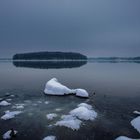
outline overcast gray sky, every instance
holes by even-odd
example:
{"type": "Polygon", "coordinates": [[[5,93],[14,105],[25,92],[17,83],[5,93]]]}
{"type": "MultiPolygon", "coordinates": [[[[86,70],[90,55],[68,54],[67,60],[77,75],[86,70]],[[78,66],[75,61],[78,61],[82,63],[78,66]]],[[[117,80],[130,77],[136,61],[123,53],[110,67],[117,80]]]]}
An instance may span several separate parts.
{"type": "Polygon", "coordinates": [[[67,51],[80,52],[86,55],[95,57],[100,56],[140,56],[140,0],[0,0],[0,57],[12,57],[13,54],[18,53],[26,52],[43,51],[67,51]]]}

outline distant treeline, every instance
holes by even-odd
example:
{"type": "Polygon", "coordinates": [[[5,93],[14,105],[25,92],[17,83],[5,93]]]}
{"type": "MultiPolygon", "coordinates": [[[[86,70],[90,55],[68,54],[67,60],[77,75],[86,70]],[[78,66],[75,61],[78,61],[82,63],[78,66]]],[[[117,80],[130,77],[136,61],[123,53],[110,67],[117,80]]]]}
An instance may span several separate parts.
{"type": "Polygon", "coordinates": [[[71,52],[31,52],[33,53],[28,53],[16,54],[13,56],[13,60],[59,60],[57,59],[62,60],[78,60],[76,59],[83,60],[87,60],[87,57],[86,56],[79,53],[71,52]]]}
{"type": "Polygon", "coordinates": [[[96,58],[89,58],[90,61],[90,59],[93,60],[102,60],[111,61],[109,60],[116,61],[120,61],[118,60],[123,61],[135,61],[140,60],[140,57],[98,57],[96,58]]]}

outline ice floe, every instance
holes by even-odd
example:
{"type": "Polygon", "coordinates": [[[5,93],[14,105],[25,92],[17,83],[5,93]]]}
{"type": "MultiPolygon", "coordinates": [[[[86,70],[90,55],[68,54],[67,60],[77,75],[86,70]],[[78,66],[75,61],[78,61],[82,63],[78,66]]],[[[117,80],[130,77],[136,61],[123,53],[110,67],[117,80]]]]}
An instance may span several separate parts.
{"type": "Polygon", "coordinates": [[[60,108],[56,108],[55,111],[59,112],[59,111],[63,110],[60,108]]]}
{"type": "Polygon", "coordinates": [[[53,113],[48,114],[46,115],[47,119],[51,120],[56,117],[57,117],[57,114],[53,113]]]}
{"type": "Polygon", "coordinates": [[[20,114],[21,113],[23,112],[21,111],[8,111],[10,110],[4,112],[6,113],[1,117],[1,119],[6,120],[14,118],[15,116],[20,114]]]}
{"type": "Polygon", "coordinates": [[[69,112],[69,115],[64,115],[62,116],[60,121],[57,121],[55,125],[60,126],[64,126],[70,128],[74,130],[78,130],[79,129],[82,122],[82,120],[90,120],[92,121],[97,117],[97,113],[93,110],[91,105],[84,103],[80,103],[82,104],[78,104],[78,107],[74,109],[69,112]]]}
{"type": "Polygon", "coordinates": [[[10,103],[9,103],[6,101],[1,101],[0,104],[0,106],[7,106],[12,104],[10,103]]]}
{"type": "MultiPolygon", "coordinates": [[[[11,139],[12,138],[11,135],[12,130],[8,130],[7,132],[3,134],[3,139],[11,139]]],[[[14,134],[17,134],[17,132],[18,131],[14,130],[14,134]]]]}
{"type": "Polygon", "coordinates": [[[137,117],[131,121],[131,125],[140,133],[140,116],[138,117],[137,117]]]}
{"type": "Polygon", "coordinates": [[[16,105],[12,106],[12,108],[20,109],[24,109],[24,105],[26,104],[14,104],[16,105]]]}
{"type": "Polygon", "coordinates": [[[83,89],[75,89],[76,96],[83,97],[88,97],[89,96],[87,91],[83,89]]]}
{"type": "Polygon", "coordinates": [[[48,136],[44,138],[42,139],[44,140],[56,140],[56,136],[48,136]]]}
{"type": "Polygon", "coordinates": [[[81,97],[85,97],[87,98],[89,96],[87,91],[83,89],[71,89],[67,87],[66,86],[61,84],[56,78],[53,78],[46,83],[44,93],[50,95],[62,95],[75,94],[77,96],[81,97]]]}
{"type": "Polygon", "coordinates": [[[73,116],[75,116],[79,118],[79,119],[86,120],[93,120],[97,117],[97,113],[93,110],[86,108],[88,107],[81,106],[77,108],[72,110],[71,112],[70,110],[70,114],[73,116]]]}
{"type": "Polygon", "coordinates": [[[77,105],[79,106],[77,107],[82,107],[80,106],[85,107],[88,109],[92,109],[92,106],[86,103],[81,103],[77,105]]]}
{"type": "Polygon", "coordinates": [[[132,113],[139,115],[140,115],[140,111],[135,111],[132,113]]]}
{"type": "Polygon", "coordinates": [[[114,140],[140,140],[140,139],[135,139],[129,138],[125,136],[120,136],[114,140]]]}
{"type": "Polygon", "coordinates": [[[58,126],[64,126],[72,129],[73,130],[78,130],[79,129],[82,122],[81,120],[77,119],[78,118],[71,116],[73,115],[64,115],[63,114],[62,119],[63,120],[57,121],[55,125],[58,126]]]}
{"type": "MultiPolygon", "coordinates": [[[[140,133],[140,116],[135,118],[131,121],[131,125],[140,133]]],[[[138,139],[129,138],[125,136],[120,136],[114,140],[140,140],[140,138],[138,139]]],[[[140,112],[136,111],[135,111],[132,113],[140,115],[139,112],[140,114],[140,112]]]]}
{"type": "Polygon", "coordinates": [[[43,103],[48,104],[49,104],[49,101],[46,101],[43,103]]]}

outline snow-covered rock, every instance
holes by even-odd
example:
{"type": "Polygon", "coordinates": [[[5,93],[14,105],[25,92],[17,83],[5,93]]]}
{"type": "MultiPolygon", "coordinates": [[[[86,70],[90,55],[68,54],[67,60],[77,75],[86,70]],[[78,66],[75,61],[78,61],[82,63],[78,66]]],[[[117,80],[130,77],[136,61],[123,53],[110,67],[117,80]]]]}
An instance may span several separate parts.
{"type": "Polygon", "coordinates": [[[89,96],[87,91],[83,89],[71,89],[60,83],[56,78],[53,78],[46,83],[44,93],[50,95],[62,95],[75,94],[77,96],[81,97],[85,97],[87,98],[89,96]]]}
{"type": "Polygon", "coordinates": [[[2,116],[1,119],[6,120],[14,118],[15,116],[20,114],[21,113],[23,112],[21,111],[11,111],[7,110],[9,111],[5,111],[5,115],[2,116]]]}
{"type": "Polygon", "coordinates": [[[79,129],[82,122],[81,120],[94,120],[97,116],[97,114],[93,109],[91,105],[84,103],[80,103],[82,104],[79,104],[77,108],[74,109],[69,112],[69,115],[64,115],[62,116],[60,121],[57,121],[55,125],[60,126],[64,126],[70,128],[74,130],[78,130],[79,129]]]}
{"type": "Polygon", "coordinates": [[[135,111],[132,113],[139,115],[140,115],[140,112],[139,111],[135,111]]]}
{"type": "Polygon", "coordinates": [[[55,125],[58,126],[64,126],[72,129],[73,130],[78,130],[79,129],[82,122],[82,121],[76,118],[71,115],[64,115],[63,114],[62,119],[63,120],[57,121],[55,125]]]}
{"type": "Polygon", "coordinates": [[[48,114],[46,115],[47,119],[51,120],[56,117],[57,117],[57,114],[53,113],[48,114]]]}
{"type": "Polygon", "coordinates": [[[131,121],[131,125],[140,133],[140,116],[138,117],[137,117],[131,121]]]}
{"type": "MultiPolygon", "coordinates": [[[[12,130],[8,130],[7,132],[3,134],[3,139],[11,139],[11,135],[10,135],[12,130]]],[[[17,134],[17,132],[18,131],[14,130],[14,133],[17,134]]]]}
{"type": "Polygon", "coordinates": [[[135,139],[129,138],[125,136],[120,136],[114,140],[138,140],[140,139],[135,139]]]}
{"type": "Polygon", "coordinates": [[[53,78],[47,82],[45,88],[44,92],[46,93],[44,94],[57,95],[63,95],[72,93],[72,90],[58,82],[59,81],[55,78],[53,78]]]}
{"type": "Polygon", "coordinates": [[[83,97],[87,97],[85,98],[89,97],[89,95],[87,91],[83,89],[75,89],[76,96],[83,97]]]}
{"type": "Polygon", "coordinates": [[[48,136],[44,138],[42,139],[44,140],[56,140],[56,136],[48,136]]]}
{"type": "Polygon", "coordinates": [[[75,116],[79,118],[79,119],[86,120],[93,120],[97,117],[97,113],[93,110],[86,108],[88,107],[81,106],[77,108],[72,110],[71,112],[70,110],[70,114],[73,116],[75,116]]]}
{"type": "Polygon", "coordinates": [[[77,106],[79,107],[83,106],[81,107],[86,107],[88,109],[92,109],[92,106],[86,103],[81,103],[77,106]]]}
{"type": "Polygon", "coordinates": [[[7,106],[12,104],[10,103],[9,103],[6,101],[1,101],[0,104],[0,106],[7,106]]]}

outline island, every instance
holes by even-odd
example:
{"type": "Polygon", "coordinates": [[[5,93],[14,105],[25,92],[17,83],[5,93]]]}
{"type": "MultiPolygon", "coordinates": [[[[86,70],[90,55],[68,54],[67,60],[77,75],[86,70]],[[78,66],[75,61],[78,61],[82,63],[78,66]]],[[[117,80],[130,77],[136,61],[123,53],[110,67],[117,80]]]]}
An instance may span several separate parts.
{"type": "Polygon", "coordinates": [[[26,53],[16,54],[13,56],[13,60],[87,60],[87,57],[84,55],[79,53],[71,52],[33,52],[29,53],[26,53]]]}

